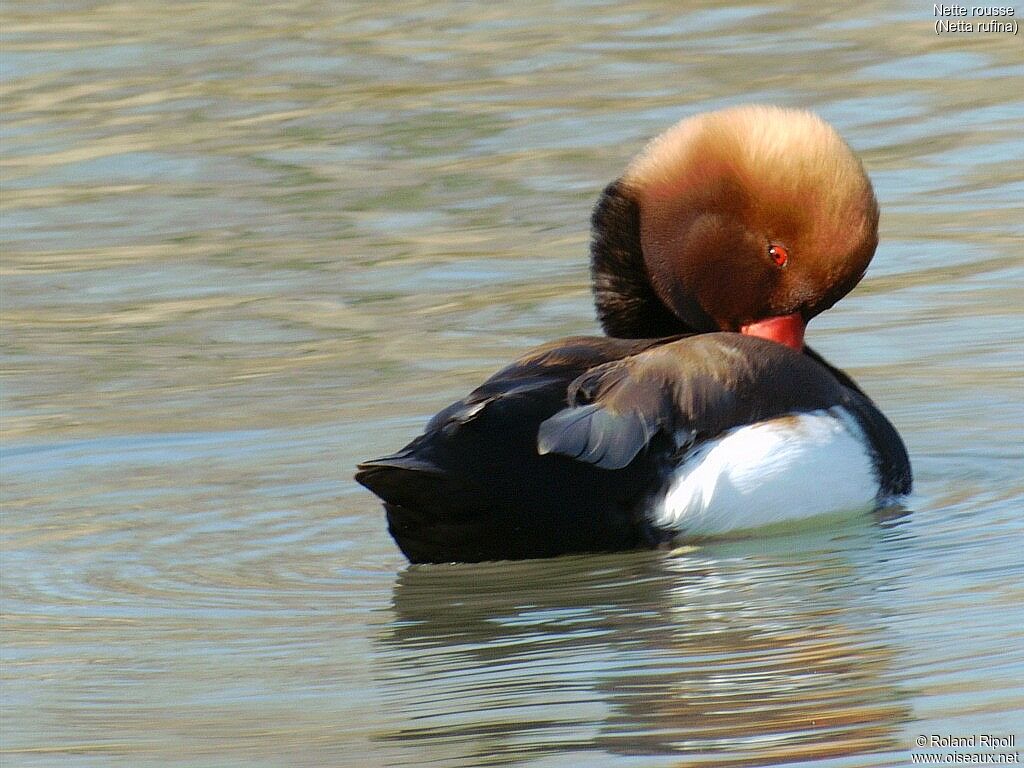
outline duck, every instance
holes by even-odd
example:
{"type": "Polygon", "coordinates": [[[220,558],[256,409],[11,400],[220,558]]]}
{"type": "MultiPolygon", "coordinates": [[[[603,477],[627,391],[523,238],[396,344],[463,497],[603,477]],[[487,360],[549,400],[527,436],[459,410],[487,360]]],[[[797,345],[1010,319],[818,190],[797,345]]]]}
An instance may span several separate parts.
{"type": "Polygon", "coordinates": [[[521,356],[429,420],[422,434],[391,455],[360,463],[355,479],[382,500],[390,534],[411,563],[478,562],[663,547],[733,536],[877,509],[912,491],[912,472],[906,447],[896,429],[851,377],[804,344],[807,322],[834,305],[860,282],[877,248],[879,209],[870,179],[856,154],[832,126],[811,111],[763,105],[744,105],[688,116],[651,141],[601,193],[591,217],[591,279],[596,311],[605,336],[577,336],[552,341],[521,356]]]}

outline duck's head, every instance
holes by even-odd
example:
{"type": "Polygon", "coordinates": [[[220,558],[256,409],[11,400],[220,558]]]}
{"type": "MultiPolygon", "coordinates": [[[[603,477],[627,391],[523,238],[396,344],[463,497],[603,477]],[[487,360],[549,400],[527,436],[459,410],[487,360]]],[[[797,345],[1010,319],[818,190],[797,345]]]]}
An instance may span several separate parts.
{"type": "Polygon", "coordinates": [[[609,336],[650,337],[690,331],[737,331],[762,336],[802,349],[805,322],[836,303],[860,281],[877,246],[878,205],[861,162],[832,127],[810,112],[766,106],[742,106],[686,118],[652,141],[604,193],[593,214],[592,271],[599,319],[609,336]]]}

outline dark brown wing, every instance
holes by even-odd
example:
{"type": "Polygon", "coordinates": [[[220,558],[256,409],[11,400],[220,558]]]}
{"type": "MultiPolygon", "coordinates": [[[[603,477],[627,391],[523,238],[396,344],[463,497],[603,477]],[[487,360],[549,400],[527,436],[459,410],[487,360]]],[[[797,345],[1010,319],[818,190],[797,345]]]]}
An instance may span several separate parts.
{"type": "Polygon", "coordinates": [[[540,452],[563,454],[609,470],[627,466],[647,445],[652,436],[662,432],[672,436],[678,448],[719,435],[731,428],[787,414],[828,408],[844,403],[846,390],[830,372],[802,354],[772,342],[731,333],[715,333],[688,337],[591,370],[570,385],[571,405],[540,425],[538,444],[540,452]]]}

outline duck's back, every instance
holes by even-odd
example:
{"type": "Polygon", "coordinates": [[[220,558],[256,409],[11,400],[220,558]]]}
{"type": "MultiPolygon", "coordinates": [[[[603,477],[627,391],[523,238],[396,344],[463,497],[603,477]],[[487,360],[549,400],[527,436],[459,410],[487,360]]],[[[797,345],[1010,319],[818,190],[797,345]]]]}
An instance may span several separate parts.
{"type": "Polygon", "coordinates": [[[598,337],[577,337],[557,341],[537,349],[497,373],[469,395],[438,413],[428,424],[423,434],[396,454],[360,464],[356,479],[385,501],[390,532],[411,562],[466,562],[551,556],[571,552],[615,550],[640,546],[643,533],[632,508],[650,480],[639,471],[609,471],[559,455],[540,455],[536,449],[539,424],[566,407],[568,386],[586,371],[612,361],[626,358],[670,340],[628,340],[598,337]]]}

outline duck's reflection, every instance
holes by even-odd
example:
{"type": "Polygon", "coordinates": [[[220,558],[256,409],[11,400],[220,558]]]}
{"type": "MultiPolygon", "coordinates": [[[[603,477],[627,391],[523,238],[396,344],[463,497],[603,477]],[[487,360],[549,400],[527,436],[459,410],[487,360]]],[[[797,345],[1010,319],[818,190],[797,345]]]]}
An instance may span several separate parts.
{"type": "Polygon", "coordinates": [[[756,765],[899,749],[894,737],[910,714],[895,685],[894,652],[882,634],[874,588],[860,578],[861,567],[823,534],[789,539],[771,553],[750,554],[750,542],[681,553],[647,553],[463,566],[409,568],[399,576],[394,591],[394,619],[380,636],[383,684],[400,725],[384,738],[411,747],[410,762],[484,765],[536,758],[544,754],[577,755],[580,764],[589,764],[600,755],[662,756],[671,763],[687,755],[713,765],[756,765]]]}

